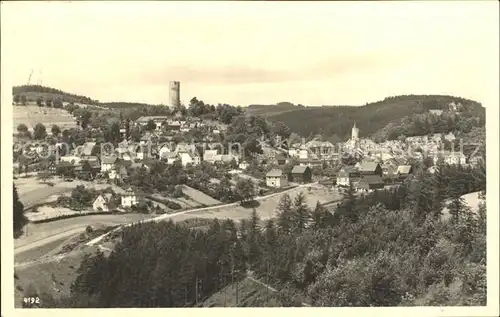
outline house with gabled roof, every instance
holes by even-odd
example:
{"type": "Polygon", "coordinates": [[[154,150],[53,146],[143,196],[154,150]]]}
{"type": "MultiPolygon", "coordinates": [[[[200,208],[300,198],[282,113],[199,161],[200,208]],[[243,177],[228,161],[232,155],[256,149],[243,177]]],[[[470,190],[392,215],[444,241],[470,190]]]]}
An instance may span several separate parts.
{"type": "Polygon", "coordinates": [[[127,190],[120,195],[121,201],[121,206],[127,208],[129,208],[138,205],[144,198],[145,197],[138,192],[129,187],[127,190]]]}
{"type": "Polygon", "coordinates": [[[346,187],[351,186],[349,185],[358,181],[360,177],[360,173],[359,172],[355,167],[351,166],[344,166],[337,174],[337,178],[336,182],[338,186],[346,187]]]}
{"type": "Polygon", "coordinates": [[[378,189],[383,189],[385,185],[385,183],[381,176],[377,175],[365,175],[360,178],[358,182],[354,184],[354,187],[356,191],[361,192],[371,192],[378,189]]]}
{"type": "Polygon", "coordinates": [[[382,170],[381,165],[375,162],[363,162],[359,165],[358,169],[359,173],[363,176],[364,175],[377,175],[382,176],[382,170]]]}
{"type": "Polygon", "coordinates": [[[105,172],[115,168],[116,166],[119,162],[120,161],[116,155],[111,155],[107,156],[103,156],[101,162],[101,172],[105,172]]]}
{"type": "Polygon", "coordinates": [[[396,172],[399,179],[402,180],[406,179],[413,171],[413,167],[410,165],[399,165],[396,172]]]}
{"type": "Polygon", "coordinates": [[[90,156],[95,155],[96,147],[96,142],[85,142],[82,147],[80,153],[81,156],[90,156]]]}
{"type": "Polygon", "coordinates": [[[101,194],[94,200],[93,205],[93,210],[97,212],[108,212],[113,209],[112,202],[112,194],[110,193],[103,193],[105,194],[101,194]]]}
{"type": "Polygon", "coordinates": [[[268,187],[272,187],[279,188],[286,187],[288,184],[288,178],[286,174],[281,170],[279,169],[273,169],[267,173],[265,177],[266,179],[266,184],[268,187]]]}
{"type": "Polygon", "coordinates": [[[308,166],[295,165],[292,169],[291,172],[291,178],[293,182],[298,183],[307,183],[311,182],[312,176],[312,171],[310,167],[308,166]]]}

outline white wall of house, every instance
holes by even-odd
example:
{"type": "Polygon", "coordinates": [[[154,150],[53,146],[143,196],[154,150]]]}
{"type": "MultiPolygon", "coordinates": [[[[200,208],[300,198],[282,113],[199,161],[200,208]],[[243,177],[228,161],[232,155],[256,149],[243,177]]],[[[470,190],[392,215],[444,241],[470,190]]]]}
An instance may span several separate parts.
{"type": "Polygon", "coordinates": [[[122,195],[121,198],[121,203],[122,207],[131,207],[137,205],[139,202],[138,196],[134,195],[122,195]]]}
{"type": "Polygon", "coordinates": [[[280,176],[282,177],[275,177],[267,176],[266,179],[266,185],[269,187],[274,187],[279,188],[287,186],[288,182],[288,181],[285,175],[280,176]]]}
{"type": "Polygon", "coordinates": [[[107,212],[110,210],[109,209],[106,199],[101,195],[99,195],[96,199],[93,204],[93,210],[95,211],[99,211],[99,207],[102,211],[107,212]]]}
{"type": "Polygon", "coordinates": [[[350,182],[348,177],[337,177],[337,185],[344,186],[349,186],[349,184],[350,182]]]}
{"type": "Polygon", "coordinates": [[[111,164],[103,163],[101,165],[101,172],[104,172],[112,170],[114,168],[115,164],[111,164]]]}

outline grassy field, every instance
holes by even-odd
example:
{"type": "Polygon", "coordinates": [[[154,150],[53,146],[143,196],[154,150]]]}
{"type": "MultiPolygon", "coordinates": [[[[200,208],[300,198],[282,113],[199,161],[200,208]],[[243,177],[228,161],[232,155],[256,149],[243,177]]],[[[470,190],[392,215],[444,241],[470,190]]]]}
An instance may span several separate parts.
{"type": "Polygon", "coordinates": [[[58,125],[62,129],[66,129],[73,128],[77,126],[75,118],[64,109],[60,109],[43,107],[39,107],[35,105],[29,105],[25,106],[13,106],[13,128],[16,133],[18,124],[25,124],[30,130],[35,124],[40,123],[45,125],[46,129],[50,132],[50,128],[54,125],[58,125]]]}
{"type": "Polygon", "coordinates": [[[200,205],[204,205],[209,206],[221,204],[221,202],[207,195],[200,191],[188,186],[184,185],[183,184],[182,189],[183,193],[189,197],[192,200],[200,204],[200,205]]]}

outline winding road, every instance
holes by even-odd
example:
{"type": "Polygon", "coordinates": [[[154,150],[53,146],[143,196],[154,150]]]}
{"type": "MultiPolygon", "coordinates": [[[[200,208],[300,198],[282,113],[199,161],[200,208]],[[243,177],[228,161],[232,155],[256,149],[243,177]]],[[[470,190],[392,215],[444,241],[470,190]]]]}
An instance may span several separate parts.
{"type": "MultiPolygon", "coordinates": [[[[118,231],[133,224],[156,221],[155,222],[171,219],[175,221],[181,221],[186,219],[195,217],[224,218],[229,218],[237,220],[248,217],[248,212],[235,212],[234,215],[227,212],[227,207],[241,208],[238,203],[231,203],[227,204],[200,208],[195,208],[172,214],[166,214],[151,218],[143,218],[135,221],[130,218],[128,222],[124,217],[133,215],[104,215],[86,216],[62,220],[52,223],[42,224],[47,226],[51,225],[58,228],[59,232],[47,235],[31,241],[26,241],[21,245],[16,246],[14,252],[17,255],[37,248],[41,248],[46,245],[72,236],[83,232],[88,224],[100,223],[109,225],[114,224],[120,226],[113,230],[90,241],[85,245],[89,246],[96,245],[113,232],[118,231]],[[80,221],[79,225],[73,222],[80,221]],[[62,225],[56,227],[57,223],[62,225]],[[68,224],[62,222],[68,221],[68,224]],[[61,228],[64,228],[61,232],[61,228]]],[[[256,201],[265,201],[284,194],[293,192],[297,193],[303,191],[305,187],[315,186],[315,184],[305,184],[281,192],[255,198],[256,201]]],[[[27,263],[16,263],[15,266],[23,266],[27,263]]],[[[45,193],[45,196],[52,195],[53,191],[49,194],[45,193]]],[[[257,210],[266,208],[259,206],[257,210]]]]}

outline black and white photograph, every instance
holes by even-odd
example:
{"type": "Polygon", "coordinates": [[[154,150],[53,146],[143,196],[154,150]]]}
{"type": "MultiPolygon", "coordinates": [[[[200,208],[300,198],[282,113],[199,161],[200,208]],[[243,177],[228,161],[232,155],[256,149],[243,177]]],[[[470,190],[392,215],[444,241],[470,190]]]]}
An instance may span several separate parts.
{"type": "MultiPolygon", "coordinates": [[[[17,1],[1,3],[2,95],[2,316],[17,316],[43,307],[45,314],[94,314],[85,309],[107,309],[106,315],[119,315],[112,309],[126,308],[123,314],[142,315],[157,307],[161,316],[181,313],[168,308],[297,308],[293,310],[262,310],[263,314],[361,315],[499,316],[498,270],[499,8],[498,1],[150,1],[17,1]],[[402,309],[383,313],[379,309],[402,309]]],[[[205,314],[213,310],[187,310],[185,314],[205,314]]],[[[218,314],[235,314],[230,310],[217,310],[218,314]]]]}

